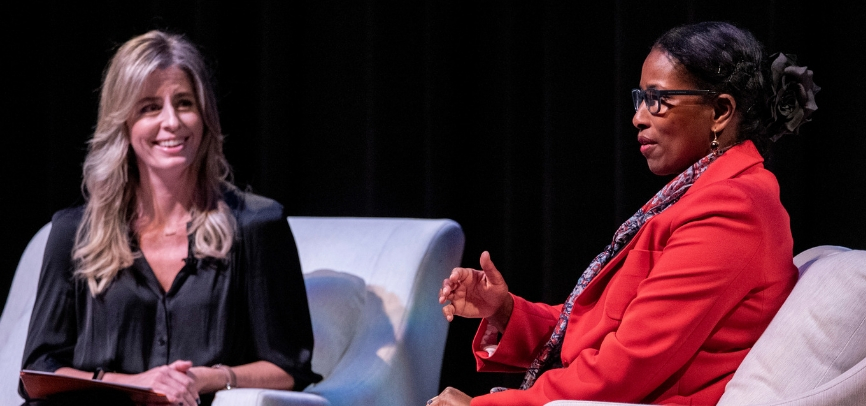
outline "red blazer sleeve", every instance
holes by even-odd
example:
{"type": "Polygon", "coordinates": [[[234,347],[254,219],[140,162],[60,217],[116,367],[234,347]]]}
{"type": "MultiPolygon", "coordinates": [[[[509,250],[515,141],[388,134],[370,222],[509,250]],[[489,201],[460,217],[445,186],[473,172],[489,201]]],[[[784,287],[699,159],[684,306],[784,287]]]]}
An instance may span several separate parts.
{"type": "Polygon", "coordinates": [[[478,331],[473,341],[473,349],[476,359],[476,363],[478,371],[493,372],[521,372],[526,370],[536,355],[548,340],[558,319],[561,312],[562,305],[552,306],[540,303],[531,303],[522,298],[512,295],[514,302],[513,312],[497,349],[491,357],[482,346],[482,339],[488,327],[486,319],[482,321],[478,331]]]}

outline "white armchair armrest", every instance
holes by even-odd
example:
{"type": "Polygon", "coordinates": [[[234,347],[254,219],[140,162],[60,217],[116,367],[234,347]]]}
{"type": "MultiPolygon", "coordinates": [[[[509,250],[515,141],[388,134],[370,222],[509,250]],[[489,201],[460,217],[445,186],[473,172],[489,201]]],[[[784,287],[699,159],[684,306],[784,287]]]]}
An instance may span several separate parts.
{"type": "Polygon", "coordinates": [[[329,402],[320,396],[310,393],[275,390],[247,388],[237,388],[239,389],[225,390],[217,392],[213,405],[217,406],[221,405],[226,406],[279,406],[283,405],[302,406],[330,406],[329,402]]]}

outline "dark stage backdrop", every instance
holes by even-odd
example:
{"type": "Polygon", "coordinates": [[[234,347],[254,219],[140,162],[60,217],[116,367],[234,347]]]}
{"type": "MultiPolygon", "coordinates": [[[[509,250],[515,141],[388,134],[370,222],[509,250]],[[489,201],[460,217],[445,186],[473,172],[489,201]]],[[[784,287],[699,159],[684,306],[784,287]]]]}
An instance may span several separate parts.
{"type": "MultiPolygon", "coordinates": [[[[781,182],[782,201],[790,212],[797,252],[823,243],[866,249],[866,140],[863,119],[866,114],[866,3],[810,1],[562,1],[554,2],[406,0],[225,2],[221,7],[205,1],[157,1],[21,2],[4,12],[3,85],[2,212],[7,219],[0,235],[5,252],[0,263],[0,303],[4,302],[14,269],[27,241],[57,210],[80,202],[80,168],[95,120],[101,73],[117,44],[155,27],[183,33],[202,46],[214,69],[229,159],[238,184],[283,202],[293,215],[452,218],[461,224],[467,237],[463,266],[476,266],[481,251],[489,250],[513,291],[531,300],[560,303],[591,259],[608,243],[616,227],[668,180],[651,175],[638,149],[629,92],[639,81],[641,64],[653,39],[676,24],[712,19],[727,20],[749,28],[773,51],[798,54],[823,90],[817,95],[818,111],[798,136],[783,137],[768,164],[781,182]]],[[[520,376],[476,373],[469,346],[477,321],[459,319],[451,324],[441,376],[428,377],[477,395],[496,385],[516,385],[520,376]]]]}

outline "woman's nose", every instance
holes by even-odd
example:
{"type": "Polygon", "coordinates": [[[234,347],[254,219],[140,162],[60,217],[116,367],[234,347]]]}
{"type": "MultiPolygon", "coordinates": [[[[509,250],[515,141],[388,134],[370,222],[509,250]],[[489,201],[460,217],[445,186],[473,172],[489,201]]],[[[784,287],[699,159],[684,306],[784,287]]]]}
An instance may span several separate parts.
{"type": "Polygon", "coordinates": [[[162,122],[161,124],[163,128],[169,131],[172,131],[177,129],[180,123],[177,113],[173,105],[166,104],[162,111],[162,122]]]}
{"type": "Polygon", "coordinates": [[[639,129],[643,128],[647,126],[647,116],[649,113],[643,102],[638,107],[633,116],[632,121],[633,126],[639,129]]]}

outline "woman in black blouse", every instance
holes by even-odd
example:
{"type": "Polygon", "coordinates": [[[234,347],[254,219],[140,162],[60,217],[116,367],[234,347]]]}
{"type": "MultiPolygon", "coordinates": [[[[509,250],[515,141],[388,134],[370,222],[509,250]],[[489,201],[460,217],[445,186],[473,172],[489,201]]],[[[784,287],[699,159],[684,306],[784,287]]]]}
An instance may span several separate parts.
{"type": "Polygon", "coordinates": [[[322,378],[310,369],[313,340],[305,289],[294,241],[282,206],[270,199],[237,190],[229,181],[230,169],[222,153],[222,137],[215,101],[202,58],[193,44],[179,36],[152,31],[132,39],[120,47],[107,68],[102,87],[97,128],[90,143],[83,173],[86,205],[57,212],[53,219],[23,359],[23,368],[147,387],[164,394],[175,404],[209,403],[214,391],[236,387],[251,387],[299,390],[322,378]]]}

